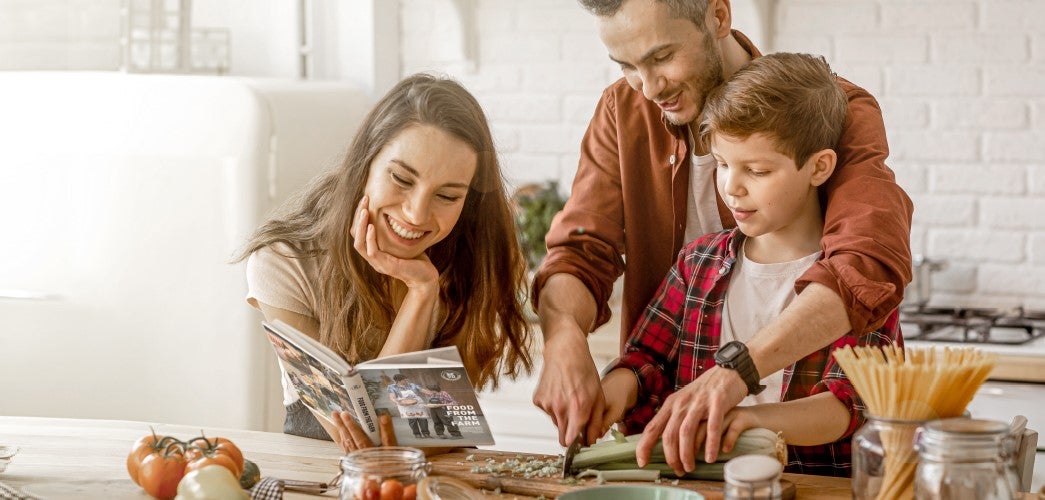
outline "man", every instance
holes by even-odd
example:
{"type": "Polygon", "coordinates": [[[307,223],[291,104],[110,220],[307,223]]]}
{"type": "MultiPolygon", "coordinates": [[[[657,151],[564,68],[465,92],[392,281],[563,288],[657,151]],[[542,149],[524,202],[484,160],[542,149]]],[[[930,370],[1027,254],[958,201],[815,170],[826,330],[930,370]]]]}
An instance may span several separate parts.
{"type": "MultiPolygon", "coordinates": [[[[760,53],[740,32],[732,31],[729,0],[580,0],[595,15],[600,37],[625,76],[604,91],[582,144],[580,161],[569,202],[555,220],[546,240],[550,251],[535,279],[533,291],[545,339],[543,368],[533,402],[551,416],[564,446],[579,435],[590,444],[614,422],[603,422],[604,400],[593,360],[577,352],[587,352],[586,334],[609,319],[608,299],[614,281],[624,273],[621,340],[626,337],[684,244],[704,234],[735,226],[735,219],[714,191],[714,160],[692,140],[691,126],[699,119],[706,93],[760,53]]],[[[757,388],[761,377],[779,371],[851,331],[874,331],[900,303],[904,286],[910,281],[909,234],[913,206],[885,164],[888,150],[880,109],[868,92],[840,79],[848,101],[846,125],[838,146],[838,168],[821,190],[825,205],[823,256],[796,283],[797,298],[729,360],[704,372],[693,382],[667,398],[645,430],[640,455],[660,436],[686,471],[692,470],[695,451],[704,443],[706,462],[717,459],[724,414],[757,388]],[[706,419],[706,443],[693,439],[706,419]]]]}

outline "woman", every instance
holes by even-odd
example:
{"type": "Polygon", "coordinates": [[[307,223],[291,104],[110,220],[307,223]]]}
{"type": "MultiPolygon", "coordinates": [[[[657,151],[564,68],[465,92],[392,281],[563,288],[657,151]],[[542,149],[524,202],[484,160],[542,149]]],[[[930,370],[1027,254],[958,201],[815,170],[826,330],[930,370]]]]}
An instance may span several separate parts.
{"type": "MultiPolygon", "coordinates": [[[[268,321],[279,319],[321,341],[351,363],[438,346],[457,345],[469,375],[476,387],[495,386],[501,373],[514,378],[521,367],[530,372],[530,329],[523,318],[519,291],[524,285],[525,268],[487,121],[477,101],[455,81],[416,74],[403,80],[379,101],[360,126],[342,165],[319,177],[279,215],[261,226],[238,259],[247,258],[248,302],[260,310],[268,321]]],[[[287,433],[335,440],[347,451],[355,446],[347,436],[347,414],[338,415],[335,425],[320,419],[322,430],[284,380],[287,433]]]]}

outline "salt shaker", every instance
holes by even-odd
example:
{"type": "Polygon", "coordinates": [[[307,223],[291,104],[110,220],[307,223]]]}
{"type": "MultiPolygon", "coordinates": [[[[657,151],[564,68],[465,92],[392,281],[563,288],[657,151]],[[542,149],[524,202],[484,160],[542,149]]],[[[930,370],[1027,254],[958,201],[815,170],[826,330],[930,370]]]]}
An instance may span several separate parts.
{"type": "Polygon", "coordinates": [[[729,460],[724,467],[724,477],[725,481],[724,494],[724,500],[780,500],[782,495],[781,478],[783,467],[777,459],[764,455],[743,455],[729,460]]]}

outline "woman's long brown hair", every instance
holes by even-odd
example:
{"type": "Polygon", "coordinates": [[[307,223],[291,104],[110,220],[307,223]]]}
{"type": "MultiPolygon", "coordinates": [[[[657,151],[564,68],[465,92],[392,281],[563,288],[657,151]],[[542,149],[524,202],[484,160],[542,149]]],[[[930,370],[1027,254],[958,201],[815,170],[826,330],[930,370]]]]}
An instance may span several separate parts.
{"type": "Polygon", "coordinates": [[[496,387],[500,373],[514,379],[521,367],[528,373],[532,368],[530,327],[523,318],[520,298],[525,296],[525,262],[514,230],[515,226],[488,123],[480,105],[469,92],[453,80],[418,73],[403,80],[387,93],[364,119],[340,166],[317,178],[300,196],[289,202],[283,214],[265,222],[251,238],[238,260],[261,248],[281,241],[292,249],[291,258],[318,258],[320,263],[320,295],[316,313],[320,328],[320,341],[354,363],[374,358],[383,346],[396,313],[390,297],[392,278],[376,272],[354,248],[350,228],[355,209],[364,194],[370,166],[379,151],[408,126],[432,125],[467,143],[478,155],[478,164],[460,218],[448,236],[426,252],[440,274],[440,298],[446,309],[446,320],[438,327],[433,346],[456,345],[460,350],[470,378],[477,387],[496,387]]]}

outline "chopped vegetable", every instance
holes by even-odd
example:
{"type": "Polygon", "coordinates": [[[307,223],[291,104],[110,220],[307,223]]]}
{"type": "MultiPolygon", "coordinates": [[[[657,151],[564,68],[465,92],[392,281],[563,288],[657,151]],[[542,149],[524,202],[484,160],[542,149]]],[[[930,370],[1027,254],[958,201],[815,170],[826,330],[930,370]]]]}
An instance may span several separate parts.
{"type": "MultiPolygon", "coordinates": [[[[761,428],[753,428],[745,431],[739,436],[733,449],[728,453],[720,453],[717,464],[708,464],[697,458],[696,469],[684,476],[688,478],[709,479],[722,480],[722,463],[736,456],[751,454],[760,454],[774,457],[786,465],[786,448],[781,437],[774,431],[761,428]]],[[[600,442],[580,450],[574,458],[573,465],[577,469],[622,470],[640,469],[637,464],[635,456],[638,441],[641,434],[628,436],[621,442],[620,437],[615,435],[614,440],[600,442]]],[[[661,471],[661,473],[675,475],[666,463],[662,446],[659,441],[652,450],[649,465],[641,469],[661,471]]],[[[697,457],[704,456],[702,451],[697,457]]]]}
{"type": "Polygon", "coordinates": [[[607,481],[656,481],[660,476],[660,471],[653,469],[644,469],[637,468],[633,469],[611,470],[600,470],[588,469],[576,475],[577,478],[590,477],[595,477],[598,484],[602,484],[607,481]]]}

